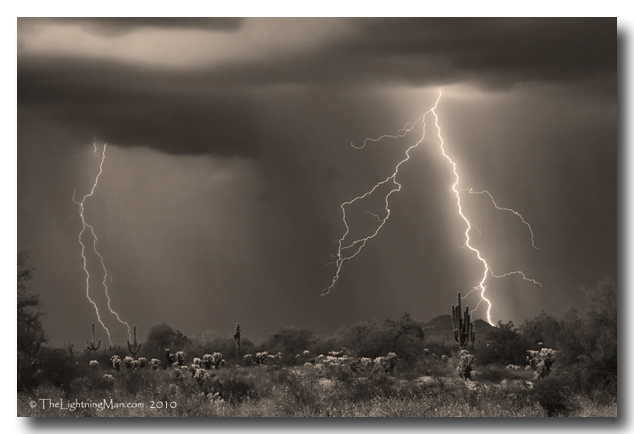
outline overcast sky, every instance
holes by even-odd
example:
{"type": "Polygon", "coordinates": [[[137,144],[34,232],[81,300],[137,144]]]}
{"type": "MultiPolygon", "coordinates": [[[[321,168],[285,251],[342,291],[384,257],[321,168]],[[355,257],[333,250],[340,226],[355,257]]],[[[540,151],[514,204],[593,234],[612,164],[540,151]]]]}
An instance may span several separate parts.
{"type": "MultiPolygon", "coordinates": [[[[421,322],[448,313],[458,291],[465,294],[481,280],[482,265],[464,245],[465,224],[458,214],[451,167],[439,150],[436,128],[428,127],[432,140],[421,143],[399,169],[400,191],[390,197],[390,219],[356,257],[344,263],[334,292],[321,296],[334,277],[337,242],[345,232],[340,206],[391,175],[407,149],[422,137],[420,123],[404,138],[383,140],[355,150],[365,138],[394,133],[432,108],[443,88],[436,112],[447,152],[458,166],[460,187],[491,191],[499,206],[517,210],[533,228],[536,251],[526,226],[511,213],[495,210],[487,197],[463,195],[463,210],[480,232],[472,230],[472,245],[479,249],[497,275],[517,270],[542,283],[543,289],[516,276],[486,281],[492,319],[520,323],[544,310],[559,315],[569,306],[585,310],[583,287],[591,288],[605,275],[617,276],[617,56],[616,19],[116,19],[18,19],[18,72],[18,249],[32,249],[30,264],[35,267],[32,289],[41,295],[47,330],[55,341],[86,340],[97,314],[86,296],[86,279],[78,236],[82,228],[79,206],[71,200],[88,194],[99,171],[104,142],[108,144],[98,186],[85,203],[85,219],[94,228],[109,276],[107,283],[113,309],[144,337],[151,326],[163,321],[189,335],[212,330],[228,336],[239,321],[245,336],[259,342],[281,325],[304,326],[323,334],[359,320],[395,318],[406,311],[421,322]]],[[[125,343],[127,329],[108,313],[102,282],[104,274],[88,233],[84,233],[91,293],[115,342],[125,343]]],[[[381,213],[381,194],[346,209],[352,237],[375,231],[378,221],[365,211],[381,213]]],[[[465,302],[474,308],[480,298],[474,293],[465,302]]],[[[486,319],[482,305],[474,316],[486,319]]]]}

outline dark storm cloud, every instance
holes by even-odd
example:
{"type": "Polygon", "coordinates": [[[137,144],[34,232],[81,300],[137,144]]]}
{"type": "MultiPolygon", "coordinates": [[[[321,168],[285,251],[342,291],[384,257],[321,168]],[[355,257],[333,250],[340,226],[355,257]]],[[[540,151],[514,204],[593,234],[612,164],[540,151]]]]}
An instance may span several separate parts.
{"type": "Polygon", "coordinates": [[[79,60],[52,61],[31,59],[20,62],[18,69],[18,106],[27,110],[19,111],[19,122],[30,113],[80,130],[89,136],[126,146],[147,146],[170,153],[181,154],[254,155],[257,151],[257,141],[251,129],[252,111],[247,97],[239,90],[224,89],[217,86],[202,86],[191,81],[185,76],[147,70],[127,65],[86,62],[79,60]]]}
{"type": "Polygon", "coordinates": [[[366,28],[367,38],[361,48],[376,55],[412,59],[425,54],[434,56],[439,60],[446,59],[447,69],[454,69],[464,76],[474,76],[476,80],[496,87],[497,79],[509,83],[532,80],[545,81],[572,81],[597,77],[605,73],[614,75],[616,71],[616,19],[606,18],[554,18],[548,19],[516,18],[505,19],[495,18],[464,18],[422,19],[406,18],[371,21],[366,28]]]}
{"type": "Polygon", "coordinates": [[[356,38],[339,41],[316,52],[312,52],[274,62],[258,63],[240,67],[231,66],[214,72],[217,78],[240,81],[251,84],[294,82],[357,83],[404,83],[414,85],[437,85],[470,82],[489,88],[507,88],[520,82],[574,82],[582,80],[607,80],[614,83],[616,79],[616,19],[606,18],[501,19],[447,18],[388,18],[352,21],[362,30],[356,38]]]}
{"type": "MultiPolygon", "coordinates": [[[[252,90],[273,85],[294,84],[305,86],[375,86],[388,84],[441,85],[465,82],[488,88],[504,89],[519,83],[583,84],[584,93],[595,88],[613,94],[616,88],[616,19],[607,18],[531,19],[476,19],[389,18],[385,19],[353,19],[348,21],[355,32],[311,48],[265,57],[249,57],[243,60],[181,69],[152,67],[95,58],[91,59],[23,54],[18,56],[18,105],[23,113],[30,112],[88,132],[125,146],[146,145],[171,153],[234,155],[252,155],[257,152],[258,137],[248,126],[253,115],[252,90]]],[[[140,19],[100,19],[94,22],[114,28],[151,25],[165,27],[176,26],[199,27],[208,21],[177,19],[151,19],[149,24],[140,19]]],[[[216,28],[235,28],[226,23],[218,22],[216,28]]]]}
{"type": "Polygon", "coordinates": [[[50,18],[45,20],[55,23],[81,25],[84,30],[92,34],[101,36],[114,37],[120,36],[142,28],[179,29],[192,29],[212,31],[231,31],[239,29],[243,21],[243,18],[227,17],[194,17],[190,18],[184,17],[126,17],[104,18],[89,18],[77,17],[67,18],[50,18]]]}

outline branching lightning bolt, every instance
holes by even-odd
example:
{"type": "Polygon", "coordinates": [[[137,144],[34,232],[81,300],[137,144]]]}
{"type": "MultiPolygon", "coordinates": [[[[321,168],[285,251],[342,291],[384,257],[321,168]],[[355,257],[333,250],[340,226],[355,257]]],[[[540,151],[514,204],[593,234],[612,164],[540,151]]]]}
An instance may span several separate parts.
{"type": "Polygon", "coordinates": [[[510,212],[514,214],[519,217],[523,224],[527,226],[531,235],[531,243],[534,249],[539,250],[539,248],[535,246],[534,239],[534,234],[532,228],[528,222],[526,222],[522,215],[516,211],[512,209],[501,207],[498,206],[490,192],[488,190],[480,191],[475,191],[471,188],[465,189],[464,187],[463,191],[467,191],[471,194],[487,194],[491,200],[493,204],[496,209],[510,212]]]}
{"type": "MultiPolygon", "coordinates": [[[[104,277],[102,283],[104,287],[107,300],[107,305],[110,312],[115,315],[118,321],[122,324],[126,325],[129,337],[131,340],[130,328],[128,323],[121,320],[119,316],[111,307],[111,301],[108,292],[108,288],[106,283],[108,276],[107,270],[104,261],[103,256],[98,252],[96,244],[98,240],[93,227],[86,222],[84,215],[84,206],[85,200],[93,195],[98,184],[99,178],[103,171],[103,166],[105,158],[107,143],[104,145],[102,157],[99,168],[99,172],[96,177],[90,193],[83,196],[81,201],[76,201],[75,198],[76,189],[73,194],[73,200],[80,208],[79,213],[82,223],[82,229],[79,234],[79,242],[81,246],[81,255],[83,259],[83,267],[86,274],[86,296],[95,309],[97,317],[99,322],[107,333],[110,345],[112,345],[111,336],[109,330],[100,317],[98,306],[90,296],[90,287],[89,282],[90,278],[90,274],[87,267],[87,259],[85,255],[85,246],[82,241],[82,236],[88,226],[93,237],[93,247],[94,251],[99,258],[104,272],[104,277]]],[[[96,144],[93,144],[96,152],[97,150],[96,144]]]]}
{"type": "Polygon", "coordinates": [[[425,128],[424,117],[433,110],[429,110],[414,122],[409,123],[395,135],[386,135],[382,136],[378,139],[365,139],[363,145],[359,147],[352,146],[358,149],[362,149],[368,141],[378,141],[384,138],[398,138],[403,137],[414,128],[415,124],[423,119],[423,134],[420,140],[406,150],[404,159],[397,164],[393,173],[384,180],[374,185],[372,189],[362,195],[341,204],[342,216],[342,220],[346,229],[344,235],[339,239],[338,244],[337,259],[335,262],[337,269],[330,285],[322,293],[322,295],[327,295],[333,290],[338,280],[343,263],[357,256],[368,241],[376,236],[385,224],[391,213],[389,206],[389,199],[392,194],[401,190],[402,185],[395,180],[401,165],[410,159],[410,152],[425,140],[425,128]],[[385,207],[386,215],[382,218],[375,213],[369,212],[378,219],[379,225],[371,235],[353,241],[347,245],[343,245],[350,231],[346,218],[346,211],[344,207],[373,194],[375,190],[390,181],[391,181],[397,186],[389,191],[385,197],[385,207]],[[346,253],[352,249],[352,253],[346,253]]]}
{"type": "Polygon", "coordinates": [[[330,294],[338,280],[343,263],[347,260],[354,258],[370,239],[374,238],[385,224],[390,215],[389,198],[392,193],[400,191],[402,185],[396,181],[396,176],[401,165],[410,159],[410,150],[415,148],[426,139],[426,128],[425,117],[431,113],[434,117],[434,123],[436,128],[442,154],[451,165],[455,180],[452,186],[452,190],[455,195],[459,215],[463,219],[467,226],[465,233],[465,243],[463,247],[468,249],[475,253],[477,258],[483,265],[483,274],[479,284],[462,298],[468,297],[473,292],[479,292],[481,298],[473,312],[485,301],[488,306],[486,314],[487,320],[491,325],[496,325],[492,322],[490,313],[492,305],[490,300],[485,297],[486,288],[485,283],[489,274],[493,277],[500,278],[516,274],[521,274],[522,278],[543,288],[542,284],[533,279],[528,279],[522,271],[515,271],[500,275],[494,274],[490,266],[482,256],[481,252],[470,244],[470,232],[473,227],[480,233],[479,229],[469,221],[463,212],[461,201],[460,191],[467,191],[472,194],[488,194],[496,209],[514,213],[528,227],[531,234],[531,242],[533,247],[538,250],[534,243],[534,235],[531,227],[518,212],[507,208],[499,207],[492,196],[487,190],[480,192],[475,191],[471,188],[465,189],[458,187],[460,180],[456,164],[446,152],[436,111],[439,102],[442,96],[442,91],[440,91],[433,108],[426,112],[414,122],[409,123],[394,135],[383,135],[376,139],[366,138],[361,146],[352,146],[357,149],[362,149],[368,141],[377,142],[385,138],[397,139],[403,137],[413,129],[416,124],[422,121],[423,127],[422,138],[415,144],[406,150],[406,157],[397,164],[394,172],[386,179],[378,183],[370,190],[362,195],[341,204],[343,222],[346,229],[344,235],[339,239],[336,264],[337,269],[330,286],[323,291],[322,295],[330,294]],[[368,212],[376,217],[380,224],[373,234],[353,241],[347,245],[343,245],[350,231],[346,218],[346,211],[345,207],[372,194],[378,187],[391,181],[397,186],[388,192],[385,198],[385,205],[386,215],[382,218],[372,212],[368,212]],[[353,249],[351,253],[347,253],[349,249],[353,249]]]}

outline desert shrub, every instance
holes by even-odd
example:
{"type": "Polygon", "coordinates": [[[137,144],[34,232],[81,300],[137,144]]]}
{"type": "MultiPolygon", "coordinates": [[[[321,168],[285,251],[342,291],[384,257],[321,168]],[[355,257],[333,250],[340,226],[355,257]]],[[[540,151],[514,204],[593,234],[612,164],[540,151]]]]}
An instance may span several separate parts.
{"type": "Polygon", "coordinates": [[[278,399],[279,410],[285,415],[298,416],[319,416],[322,408],[322,396],[319,390],[317,377],[313,375],[301,375],[290,370],[286,369],[280,369],[273,374],[274,380],[281,390],[282,394],[278,399]]]}
{"type": "Polygon", "coordinates": [[[397,381],[392,377],[388,376],[384,371],[373,372],[366,377],[358,378],[354,381],[348,384],[347,387],[339,389],[339,393],[343,395],[342,398],[346,401],[357,402],[370,401],[378,397],[385,398],[392,397],[398,395],[397,381]]]}
{"type": "Polygon", "coordinates": [[[205,354],[222,353],[227,361],[231,363],[240,362],[243,354],[253,352],[254,348],[254,344],[246,337],[241,337],[241,354],[239,359],[238,356],[235,342],[233,337],[223,337],[213,333],[206,333],[208,334],[199,335],[188,340],[183,350],[188,354],[202,355],[205,354]]]}
{"type": "Polygon", "coordinates": [[[499,320],[497,328],[488,333],[483,344],[479,345],[474,348],[474,354],[481,364],[487,365],[494,363],[509,365],[507,364],[524,365],[526,357],[527,350],[531,349],[530,342],[521,335],[514,327],[513,322],[504,323],[499,320]]]}
{"type": "Polygon", "coordinates": [[[418,358],[422,357],[424,350],[424,332],[421,324],[413,320],[407,312],[396,320],[387,320],[382,324],[372,321],[359,322],[348,328],[339,331],[341,344],[350,351],[351,355],[375,359],[392,352],[397,354],[404,364],[415,364],[418,358]]]}
{"type": "Polygon", "coordinates": [[[345,345],[336,337],[330,337],[326,339],[315,338],[312,343],[309,349],[310,352],[314,357],[320,354],[327,354],[331,351],[338,349],[345,345]]]}
{"type": "Polygon", "coordinates": [[[113,374],[116,383],[128,393],[135,396],[142,390],[152,385],[152,377],[148,375],[152,372],[143,370],[123,369],[113,374]]]}
{"type": "Polygon", "coordinates": [[[225,401],[232,404],[236,404],[248,398],[253,398],[257,396],[257,387],[253,377],[249,376],[247,372],[234,368],[226,370],[220,371],[215,375],[209,375],[209,379],[205,381],[208,393],[216,394],[225,401]]]}
{"type": "Polygon", "coordinates": [[[350,366],[346,364],[340,364],[324,364],[321,372],[326,379],[337,381],[341,383],[345,386],[349,385],[355,377],[355,375],[350,366]]]}
{"type": "Polygon", "coordinates": [[[570,309],[561,320],[555,320],[542,314],[535,321],[527,321],[521,329],[524,334],[533,340],[543,338],[542,345],[551,344],[553,349],[557,350],[557,369],[574,380],[575,389],[588,395],[604,394],[608,400],[617,396],[617,284],[607,275],[593,288],[585,292],[589,308],[588,315],[582,316],[574,309],[570,309]]]}
{"type": "Polygon", "coordinates": [[[542,378],[534,383],[531,396],[547,413],[548,417],[559,416],[568,416],[574,409],[573,389],[569,380],[565,380],[560,377],[550,376],[551,377],[542,378]]]}
{"type": "Polygon", "coordinates": [[[165,349],[169,348],[173,351],[183,350],[190,343],[189,339],[178,330],[175,330],[166,323],[161,323],[150,328],[147,335],[146,341],[143,345],[140,355],[150,358],[164,359],[165,349]]]}
{"type": "Polygon", "coordinates": [[[526,320],[519,328],[519,332],[531,347],[534,348],[541,346],[552,348],[556,346],[561,327],[559,320],[548,315],[542,310],[539,315],[533,319],[526,320]]]}
{"type": "Polygon", "coordinates": [[[72,357],[67,353],[61,349],[51,349],[42,347],[39,352],[34,366],[33,381],[21,383],[23,386],[36,387],[39,383],[48,382],[54,386],[61,388],[64,392],[68,392],[73,379],[86,375],[90,369],[87,361],[80,363],[78,359],[72,357]]]}
{"type": "Polygon", "coordinates": [[[111,374],[104,374],[102,370],[88,371],[85,375],[78,377],[71,381],[69,389],[69,395],[76,396],[81,396],[89,392],[91,393],[109,391],[114,390],[115,382],[115,377],[111,374]]]}
{"type": "Polygon", "coordinates": [[[295,355],[309,349],[312,345],[314,341],[313,331],[303,328],[287,327],[269,336],[268,338],[260,347],[273,354],[282,353],[281,359],[285,365],[294,364],[295,359],[295,355]]]}
{"type": "Polygon", "coordinates": [[[617,284],[607,275],[592,289],[586,292],[586,297],[590,308],[586,325],[588,331],[585,346],[586,351],[578,357],[580,369],[578,377],[586,392],[599,391],[615,398],[617,394],[617,284]]]}

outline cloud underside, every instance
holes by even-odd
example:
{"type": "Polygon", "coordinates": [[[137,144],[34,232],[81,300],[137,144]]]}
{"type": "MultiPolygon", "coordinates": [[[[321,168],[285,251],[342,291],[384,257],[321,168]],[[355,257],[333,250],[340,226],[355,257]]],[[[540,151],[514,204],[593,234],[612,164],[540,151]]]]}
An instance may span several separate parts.
{"type": "MultiPolygon", "coordinates": [[[[249,155],[257,152],[257,134],[248,128],[252,115],[252,91],[279,85],[312,86],[371,86],[400,85],[423,86],[467,83],[487,89],[503,90],[522,83],[543,83],[561,85],[580,83],[613,91],[616,80],[616,19],[430,19],[406,18],[402,19],[353,19],[348,21],[355,31],[342,38],[282,55],[228,62],[183,70],[152,68],[127,62],[26,54],[18,55],[18,113],[31,113],[81,128],[123,145],[147,145],[172,153],[235,155],[249,155]]],[[[82,23],[91,33],[108,30],[109,36],[147,26],[176,29],[206,26],[220,30],[240,32],[241,20],[211,22],[174,20],[154,21],[117,19],[92,21],[84,19],[82,23]]]]}
{"type": "MultiPolygon", "coordinates": [[[[41,21],[65,25],[79,25],[87,32],[93,34],[106,37],[115,37],[127,34],[144,28],[167,29],[193,29],[211,31],[233,31],[239,29],[244,20],[242,18],[226,17],[117,17],[108,18],[87,17],[61,17],[55,18],[38,19],[41,21]]],[[[28,21],[31,19],[20,19],[28,21]]]]}

